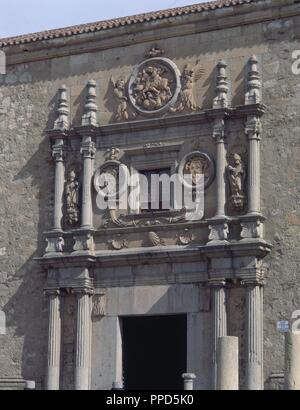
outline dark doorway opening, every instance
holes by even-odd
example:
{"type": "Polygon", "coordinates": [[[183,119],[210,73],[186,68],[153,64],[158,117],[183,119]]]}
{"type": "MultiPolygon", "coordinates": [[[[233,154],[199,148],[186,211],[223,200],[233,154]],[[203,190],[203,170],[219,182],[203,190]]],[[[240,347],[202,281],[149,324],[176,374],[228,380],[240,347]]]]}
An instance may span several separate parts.
{"type": "Polygon", "coordinates": [[[131,317],[127,317],[122,319],[123,343],[123,354],[124,386],[126,390],[182,390],[183,386],[181,375],[186,372],[187,340],[187,322],[186,315],[173,315],[175,316],[131,317]]]}

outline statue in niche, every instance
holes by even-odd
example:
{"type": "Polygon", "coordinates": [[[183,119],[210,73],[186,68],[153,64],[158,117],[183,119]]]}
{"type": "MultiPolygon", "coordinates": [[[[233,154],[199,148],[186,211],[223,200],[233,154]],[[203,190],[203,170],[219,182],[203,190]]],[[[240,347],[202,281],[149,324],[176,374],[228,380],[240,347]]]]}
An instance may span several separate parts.
{"type": "Polygon", "coordinates": [[[149,65],[140,71],[133,85],[133,95],[135,99],[137,105],[143,109],[151,111],[158,110],[170,101],[173,95],[171,88],[171,82],[173,81],[168,78],[170,74],[166,68],[161,65],[157,64],[149,65]]]}
{"type": "Polygon", "coordinates": [[[69,174],[67,180],[65,193],[66,197],[66,219],[68,224],[72,226],[76,225],[79,221],[80,207],[80,202],[79,193],[80,185],[76,177],[76,173],[73,169],[69,174]]]}
{"type": "Polygon", "coordinates": [[[227,166],[231,193],[231,200],[232,204],[236,209],[240,211],[244,209],[245,203],[245,171],[244,164],[242,158],[239,154],[236,153],[231,156],[231,164],[227,166]]]}
{"type": "Polygon", "coordinates": [[[195,82],[197,82],[203,75],[204,71],[202,67],[192,69],[188,64],[184,68],[181,77],[182,89],[180,95],[179,105],[175,108],[171,108],[171,112],[194,111],[198,109],[195,99],[193,90],[195,82]]]}
{"type": "Polygon", "coordinates": [[[114,80],[112,76],[111,80],[114,90],[114,94],[118,103],[118,105],[116,113],[116,117],[117,121],[126,121],[129,119],[128,108],[128,99],[126,95],[125,86],[125,81],[122,79],[115,81],[114,80]]]}

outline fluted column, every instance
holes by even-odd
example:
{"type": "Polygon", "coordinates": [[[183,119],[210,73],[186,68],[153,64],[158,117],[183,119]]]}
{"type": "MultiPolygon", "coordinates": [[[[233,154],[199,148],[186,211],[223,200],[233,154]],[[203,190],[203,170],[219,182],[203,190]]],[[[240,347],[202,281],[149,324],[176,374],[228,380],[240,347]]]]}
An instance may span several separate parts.
{"type": "Polygon", "coordinates": [[[49,308],[48,341],[47,363],[46,386],[46,390],[59,390],[60,382],[60,368],[61,346],[61,307],[60,294],[59,290],[55,291],[47,291],[46,294],[49,299],[49,308]]]}
{"type": "Polygon", "coordinates": [[[210,284],[213,293],[212,297],[213,305],[213,389],[216,389],[217,383],[217,365],[218,367],[217,358],[217,346],[219,337],[227,336],[227,319],[226,296],[225,281],[220,281],[216,282],[211,282],[210,284]]]}
{"type": "Polygon", "coordinates": [[[76,290],[77,304],[76,338],[75,351],[75,390],[89,390],[90,380],[91,352],[91,290],[76,290]]]}
{"type": "Polygon", "coordinates": [[[215,141],[216,145],[217,152],[216,159],[216,170],[217,192],[217,209],[216,218],[224,218],[225,216],[226,195],[225,186],[226,164],[225,134],[225,124],[223,118],[219,118],[214,121],[213,132],[213,137],[215,141]]]}
{"type": "Polygon", "coordinates": [[[254,281],[244,281],[243,283],[246,288],[246,390],[263,390],[263,333],[262,335],[263,327],[263,318],[262,295],[263,289],[261,285],[254,281]]]}
{"type": "Polygon", "coordinates": [[[248,212],[250,214],[260,214],[260,147],[261,123],[259,117],[248,117],[246,125],[246,133],[248,138],[249,152],[248,179],[248,205],[249,203],[248,212]]]}
{"type": "Polygon", "coordinates": [[[64,144],[62,138],[57,138],[52,148],[52,154],[55,161],[55,183],[54,206],[54,215],[53,228],[56,230],[61,231],[62,227],[63,209],[63,198],[65,178],[64,152],[64,144]]]}
{"type": "Polygon", "coordinates": [[[92,228],[92,199],[91,186],[93,170],[93,164],[95,153],[95,145],[93,141],[92,143],[91,137],[83,137],[81,152],[83,159],[83,169],[82,206],[82,219],[81,224],[82,228],[92,228]]]}

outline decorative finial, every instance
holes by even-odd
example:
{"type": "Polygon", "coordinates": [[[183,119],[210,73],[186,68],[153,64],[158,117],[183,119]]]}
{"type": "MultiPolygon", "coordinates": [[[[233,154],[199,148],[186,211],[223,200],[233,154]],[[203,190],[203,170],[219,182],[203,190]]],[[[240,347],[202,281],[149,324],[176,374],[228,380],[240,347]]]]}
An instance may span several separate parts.
{"type": "Polygon", "coordinates": [[[96,126],[98,125],[97,116],[98,108],[96,102],[96,82],[93,80],[89,80],[87,84],[87,94],[85,106],[85,112],[83,116],[82,117],[82,126],[87,126],[91,125],[96,126]]]}
{"type": "Polygon", "coordinates": [[[256,56],[254,55],[249,59],[249,63],[250,67],[248,77],[248,90],[245,96],[245,104],[247,105],[252,104],[256,104],[261,102],[261,94],[260,96],[261,83],[259,74],[257,66],[258,64],[258,60],[256,56]]]}
{"type": "Polygon", "coordinates": [[[59,96],[58,106],[57,113],[57,117],[54,123],[54,129],[59,130],[65,130],[69,128],[69,110],[67,98],[67,88],[64,84],[63,86],[61,86],[58,92],[59,96]]]}
{"type": "Polygon", "coordinates": [[[228,106],[228,85],[226,72],[227,64],[225,61],[222,60],[218,63],[217,68],[218,74],[217,79],[217,83],[216,87],[217,95],[214,99],[213,102],[213,108],[227,108],[228,106]]]}

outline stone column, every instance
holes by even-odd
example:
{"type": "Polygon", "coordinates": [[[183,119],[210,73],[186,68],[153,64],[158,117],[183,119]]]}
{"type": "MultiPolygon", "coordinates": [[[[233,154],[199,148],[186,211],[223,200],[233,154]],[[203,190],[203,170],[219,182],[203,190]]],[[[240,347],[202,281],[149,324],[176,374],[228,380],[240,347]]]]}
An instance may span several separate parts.
{"type": "Polygon", "coordinates": [[[216,389],[217,381],[217,370],[218,366],[217,359],[217,344],[219,338],[227,335],[227,319],[226,296],[226,291],[225,287],[226,283],[225,281],[221,281],[217,282],[211,282],[210,285],[212,287],[213,297],[212,296],[213,304],[213,389],[216,389]]]}
{"type": "Polygon", "coordinates": [[[60,290],[55,290],[53,291],[46,291],[46,295],[48,296],[49,300],[49,314],[48,347],[47,367],[46,382],[46,390],[59,390],[60,380],[60,368],[61,346],[61,311],[60,290]]]}
{"type": "Polygon", "coordinates": [[[186,373],[182,375],[182,376],[184,383],[184,390],[194,390],[194,380],[196,379],[196,375],[192,373],[186,373]]]}
{"type": "Polygon", "coordinates": [[[75,291],[77,299],[77,310],[76,331],[75,354],[75,390],[88,390],[90,383],[91,349],[91,299],[92,291],[85,289],[75,291]]]}
{"type": "Polygon", "coordinates": [[[244,281],[243,283],[246,287],[246,390],[263,390],[263,336],[262,332],[263,328],[263,314],[262,297],[263,289],[261,285],[254,281],[244,281]]]}
{"type": "Polygon", "coordinates": [[[217,359],[218,361],[217,388],[217,390],[239,390],[239,365],[238,342],[238,337],[226,337],[222,337],[218,339],[217,359]]]}
{"type": "Polygon", "coordinates": [[[82,216],[81,227],[86,229],[92,228],[92,197],[91,188],[93,169],[93,164],[95,153],[95,145],[93,141],[92,143],[91,137],[83,137],[81,152],[83,159],[83,171],[82,204],[82,216]]]}
{"type": "Polygon", "coordinates": [[[215,218],[225,218],[226,193],[225,188],[226,164],[226,160],[225,137],[225,125],[223,117],[215,119],[213,129],[213,137],[217,146],[216,167],[217,194],[217,213],[215,218]]]}
{"type": "Polygon", "coordinates": [[[261,123],[259,118],[254,116],[250,116],[247,120],[246,129],[246,133],[248,138],[249,146],[249,152],[248,175],[248,214],[260,214],[260,147],[261,123]]]}
{"type": "Polygon", "coordinates": [[[63,198],[65,178],[64,153],[64,144],[62,138],[57,138],[52,148],[52,154],[55,161],[55,184],[54,207],[54,219],[53,226],[54,230],[61,231],[62,227],[63,209],[63,198]]]}
{"type": "Polygon", "coordinates": [[[294,334],[296,333],[288,332],[285,336],[285,390],[300,390],[300,333],[294,334]]]}

